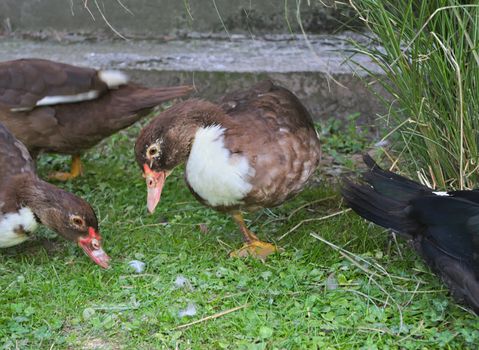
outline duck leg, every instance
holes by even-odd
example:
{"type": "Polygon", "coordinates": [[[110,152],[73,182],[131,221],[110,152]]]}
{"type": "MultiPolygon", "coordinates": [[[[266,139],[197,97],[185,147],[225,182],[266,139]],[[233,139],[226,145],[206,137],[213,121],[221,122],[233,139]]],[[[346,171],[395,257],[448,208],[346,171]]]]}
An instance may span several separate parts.
{"type": "Polygon", "coordinates": [[[269,255],[278,251],[275,245],[266,242],[260,241],[256,235],[246,227],[243,217],[241,213],[234,213],[233,217],[235,221],[238,225],[240,229],[243,234],[245,240],[245,244],[241,248],[230,253],[230,257],[242,257],[251,256],[263,260],[269,255]]]}
{"type": "Polygon", "coordinates": [[[82,172],[82,167],[81,162],[80,155],[73,155],[72,158],[71,167],[70,172],[55,172],[49,175],[48,178],[60,181],[65,181],[73,179],[79,176],[82,172]]]}

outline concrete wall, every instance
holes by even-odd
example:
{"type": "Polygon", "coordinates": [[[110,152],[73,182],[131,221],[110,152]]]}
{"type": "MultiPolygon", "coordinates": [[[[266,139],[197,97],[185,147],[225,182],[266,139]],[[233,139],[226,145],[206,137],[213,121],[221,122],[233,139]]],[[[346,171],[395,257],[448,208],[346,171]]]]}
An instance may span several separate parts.
{"type": "MultiPolygon", "coordinates": [[[[345,51],[345,41],[336,35],[327,35],[324,44],[319,44],[318,36],[311,35],[309,44],[320,54],[313,54],[301,36],[280,36],[250,39],[250,34],[285,34],[301,32],[297,15],[297,7],[304,30],[308,33],[335,33],[344,28],[344,22],[354,26],[358,23],[350,8],[328,6],[334,4],[333,0],[0,0],[0,32],[3,24],[4,31],[19,34],[0,38],[0,60],[6,60],[27,57],[38,57],[99,68],[124,69],[136,81],[150,86],[194,83],[198,90],[198,95],[205,98],[215,98],[224,93],[247,87],[261,79],[270,78],[280,82],[298,95],[318,119],[333,117],[343,118],[349,114],[360,112],[364,121],[371,123],[377,114],[385,110],[353,70],[341,65],[348,53],[333,55],[329,52],[345,51]],[[231,40],[210,40],[224,44],[208,47],[204,42],[209,40],[205,33],[219,33],[226,36],[225,27],[230,35],[243,34],[243,39],[236,37],[231,40]],[[133,40],[108,40],[109,35],[115,37],[106,20],[118,31],[133,40]],[[302,55],[289,55],[281,61],[269,59],[282,57],[293,47],[303,47],[302,55]],[[244,41],[268,42],[273,47],[259,53],[257,46],[244,41]],[[260,58],[269,63],[268,69],[260,69],[253,64],[260,58]],[[306,67],[304,57],[317,63],[316,68],[306,67]],[[199,68],[192,68],[190,62],[197,62],[202,59],[205,64],[199,68]],[[172,36],[180,40],[134,40],[145,38],[165,39],[172,36]],[[229,57],[224,57],[224,51],[233,50],[229,57]],[[202,33],[201,39],[195,39],[195,33],[202,33]],[[244,62],[248,62],[252,66],[244,69],[244,62]],[[341,84],[333,83],[328,74],[341,84]],[[191,37],[183,40],[183,34],[187,34],[191,37]],[[169,55],[165,46],[171,46],[169,55]],[[241,62],[241,71],[236,65],[241,62]]],[[[374,71],[375,67],[366,61],[362,63],[374,71]]]]}
{"type": "Polygon", "coordinates": [[[3,24],[4,30],[25,31],[52,31],[93,32],[104,31],[111,34],[112,30],[108,26],[107,21],[122,34],[128,36],[153,36],[157,37],[192,32],[225,32],[225,27],[230,34],[239,33],[253,34],[301,32],[296,15],[298,7],[304,30],[309,33],[319,33],[334,32],[344,28],[344,22],[354,26],[359,23],[355,18],[351,9],[344,6],[339,8],[334,6],[334,0],[310,0],[308,5],[308,0],[135,0],[86,0],[86,7],[84,6],[85,0],[0,0],[0,20],[3,24]],[[106,21],[102,17],[100,10],[104,14],[106,21]]]}

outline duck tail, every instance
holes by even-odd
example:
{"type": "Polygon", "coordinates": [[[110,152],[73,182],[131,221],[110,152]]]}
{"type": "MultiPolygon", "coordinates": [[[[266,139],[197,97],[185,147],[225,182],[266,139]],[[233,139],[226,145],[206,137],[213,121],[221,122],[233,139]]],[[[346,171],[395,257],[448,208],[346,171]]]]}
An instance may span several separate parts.
{"type": "MultiPolygon", "coordinates": [[[[127,93],[131,111],[135,112],[155,107],[166,101],[185,96],[189,94],[193,91],[193,87],[189,85],[174,86],[168,87],[162,87],[148,88],[134,85],[130,85],[124,88],[129,90],[127,93]]],[[[122,93],[121,89],[120,87],[118,94],[122,93]]]]}
{"type": "Polygon", "coordinates": [[[341,190],[342,195],[349,207],[359,215],[366,219],[375,223],[385,228],[388,228],[406,235],[411,234],[418,229],[418,224],[408,217],[410,200],[422,195],[432,193],[428,188],[389,171],[381,169],[367,153],[363,158],[368,170],[363,174],[362,183],[356,183],[348,179],[344,179],[341,190]]]}

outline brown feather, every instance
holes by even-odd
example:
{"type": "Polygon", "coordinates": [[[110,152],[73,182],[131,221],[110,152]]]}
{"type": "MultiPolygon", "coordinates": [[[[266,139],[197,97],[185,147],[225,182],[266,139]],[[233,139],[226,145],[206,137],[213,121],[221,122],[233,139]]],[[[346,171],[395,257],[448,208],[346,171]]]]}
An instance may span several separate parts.
{"type": "Polygon", "coordinates": [[[103,139],[118,131],[131,125],[145,115],[154,107],[165,101],[185,95],[192,91],[190,86],[183,86],[159,88],[148,88],[133,84],[127,84],[111,90],[98,76],[98,71],[88,68],[78,67],[52,61],[33,59],[25,59],[0,63],[0,122],[7,126],[16,137],[23,142],[34,155],[41,151],[75,155],[93,146],[103,139]],[[47,96],[72,95],[88,92],[93,90],[99,92],[99,97],[92,100],[73,103],[56,104],[49,106],[34,106],[37,102],[47,96]]]}
{"type": "Polygon", "coordinates": [[[75,195],[39,179],[36,174],[34,163],[25,146],[11,134],[7,128],[0,123],[0,220],[4,214],[16,212],[23,206],[29,207],[42,223],[59,233],[67,239],[74,240],[81,236],[88,235],[87,231],[76,230],[69,227],[69,214],[76,214],[83,217],[87,226],[93,227],[98,232],[98,223],[95,213],[88,203],[75,195]]]}
{"type": "MultiPolygon", "coordinates": [[[[162,114],[142,130],[135,145],[136,160],[141,167],[146,162],[145,153],[147,146],[158,139],[162,139],[162,157],[152,165],[154,170],[171,170],[177,165],[187,160],[196,130],[201,127],[218,124],[225,129],[224,135],[225,145],[233,158],[235,154],[246,157],[250,166],[255,170],[254,175],[247,180],[252,186],[252,190],[242,199],[243,204],[214,208],[221,211],[253,210],[262,207],[272,207],[280,204],[300,191],[304,186],[319,164],[320,154],[320,144],[310,115],[295,95],[286,89],[267,81],[258,84],[247,90],[227,95],[221,98],[217,104],[205,101],[193,99],[177,104],[162,114]]],[[[206,205],[206,201],[196,194],[192,191],[200,201],[206,205]]]]}

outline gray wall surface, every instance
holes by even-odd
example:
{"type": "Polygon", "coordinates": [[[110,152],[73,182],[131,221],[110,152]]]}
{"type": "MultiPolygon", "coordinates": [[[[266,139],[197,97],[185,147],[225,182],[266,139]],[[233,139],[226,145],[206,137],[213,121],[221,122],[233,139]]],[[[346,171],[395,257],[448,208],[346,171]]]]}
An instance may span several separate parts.
{"type": "MultiPolygon", "coordinates": [[[[335,0],[57,0],[0,0],[0,60],[6,60],[27,57],[37,57],[90,67],[125,70],[136,82],[150,86],[181,84],[195,84],[200,97],[214,99],[224,93],[247,87],[261,79],[273,79],[295,92],[308,107],[316,119],[334,117],[343,118],[349,114],[359,112],[364,120],[373,123],[377,113],[383,114],[384,109],[362,80],[364,75],[348,63],[351,47],[347,42],[354,37],[351,32],[337,33],[348,26],[359,24],[351,8],[334,6],[335,0]],[[119,40],[109,25],[131,40],[119,40]],[[308,41],[300,34],[303,30],[308,34],[308,41]]],[[[355,57],[370,70],[376,71],[377,67],[366,58],[355,57]]]]}
{"type": "Polygon", "coordinates": [[[336,7],[333,0],[273,0],[269,1],[263,0],[0,0],[0,20],[7,30],[22,31],[56,31],[89,32],[103,30],[107,33],[113,33],[107,23],[124,35],[141,36],[160,36],[175,35],[191,32],[235,33],[252,34],[301,32],[297,14],[299,14],[304,31],[310,33],[328,33],[337,31],[345,28],[345,23],[354,26],[359,24],[351,9],[345,6],[336,7]]]}

